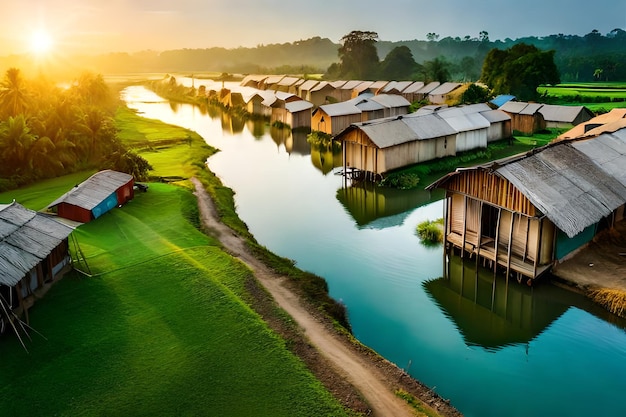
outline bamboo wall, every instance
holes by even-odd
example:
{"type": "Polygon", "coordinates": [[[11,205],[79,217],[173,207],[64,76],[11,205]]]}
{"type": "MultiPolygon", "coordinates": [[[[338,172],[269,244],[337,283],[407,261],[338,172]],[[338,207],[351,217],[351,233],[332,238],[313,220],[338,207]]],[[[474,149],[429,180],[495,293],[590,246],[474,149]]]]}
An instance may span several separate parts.
{"type": "Polygon", "coordinates": [[[517,213],[504,209],[498,209],[497,229],[495,235],[487,236],[483,235],[484,226],[483,207],[487,203],[456,193],[448,194],[449,203],[447,212],[446,227],[448,233],[454,233],[460,236],[465,236],[465,241],[474,245],[486,237],[495,240],[500,248],[507,248],[503,251],[507,254],[510,247],[511,255],[528,262],[546,265],[553,262],[555,227],[548,219],[531,217],[521,213],[517,213]]]}

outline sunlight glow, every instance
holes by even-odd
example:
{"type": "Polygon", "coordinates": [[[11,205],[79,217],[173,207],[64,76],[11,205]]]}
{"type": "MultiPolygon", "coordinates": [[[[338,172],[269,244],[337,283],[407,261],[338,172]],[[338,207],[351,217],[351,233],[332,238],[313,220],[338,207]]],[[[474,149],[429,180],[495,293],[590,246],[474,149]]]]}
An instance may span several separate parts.
{"type": "Polygon", "coordinates": [[[52,38],[49,33],[43,30],[39,30],[32,34],[30,44],[32,52],[38,55],[42,55],[50,52],[52,48],[54,43],[52,38]]]}

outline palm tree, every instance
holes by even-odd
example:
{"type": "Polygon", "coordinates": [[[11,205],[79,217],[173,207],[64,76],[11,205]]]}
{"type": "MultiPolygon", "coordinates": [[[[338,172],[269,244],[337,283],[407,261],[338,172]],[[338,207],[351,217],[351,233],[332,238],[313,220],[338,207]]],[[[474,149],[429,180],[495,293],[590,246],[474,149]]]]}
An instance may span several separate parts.
{"type": "Polygon", "coordinates": [[[8,116],[17,116],[18,114],[25,113],[29,106],[30,97],[20,70],[17,68],[9,68],[7,71],[3,80],[0,84],[0,112],[8,116]]]}
{"type": "Polygon", "coordinates": [[[29,166],[32,166],[28,159],[30,148],[35,141],[35,137],[31,133],[23,114],[14,117],[10,117],[4,122],[0,123],[0,162],[1,160],[0,170],[6,178],[16,175],[20,176],[28,173],[29,166]]]}

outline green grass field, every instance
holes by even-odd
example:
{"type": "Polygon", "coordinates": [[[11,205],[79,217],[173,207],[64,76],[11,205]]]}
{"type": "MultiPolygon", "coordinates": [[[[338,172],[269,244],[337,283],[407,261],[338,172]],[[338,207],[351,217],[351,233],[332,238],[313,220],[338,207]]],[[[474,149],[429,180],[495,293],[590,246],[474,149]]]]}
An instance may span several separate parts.
{"type": "Polygon", "coordinates": [[[147,193],[141,193],[124,207],[115,209],[93,222],[81,226],[74,232],[94,276],[86,278],[74,272],[56,284],[30,311],[31,326],[41,333],[27,342],[28,354],[14,337],[0,338],[0,398],[4,399],[0,415],[116,415],[317,416],[345,415],[340,406],[285,345],[240,298],[250,271],[217,247],[216,242],[193,227],[185,218],[196,202],[190,191],[171,185],[153,183],[147,193]]]}
{"type": "Polygon", "coordinates": [[[554,104],[577,105],[583,105],[595,112],[605,112],[609,111],[613,108],[621,108],[626,107],[626,83],[622,82],[600,82],[596,83],[566,83],[553,86],[539,86],[537,91],[541,94],[546,94],[555,100],[554,104]]]}
{"type": "Polygon", "coordinates": [[[120,107],[116,114],[116,124],[119,130],[118,135],[122,141],[144,157],[155,169],[149,173],[153,177],[158,178],[191,177],[197,170],[197,165],[204,163],[208,157],[216,151],[208,145],[204,141],[197,133],[175,126],[166,124],[160,121],[140,117],[126,107],[120,107]]]}
{"type": "MultiPolygon", "coordinates": [[[[204,166],[205,159],[213,150],[192,132],[141,118],[129,112],[118,116],[123,140],[129,142],[155,166],[154,177],[179,177],[178,185],[151,182],[147,193],[138,192],[132,201],[73,231],[86,258],[92,277],[73,272],[57,283],[29,311],[30,325],[42,335],[32,333],[32,340],[26,340],[27,353],[14,336],[0,337],[0,396],[3,400],[0,415],[118,416],[340,416],[348,414],[287,346],[243,300],[247,298],[245,283],[251,276],[248,268],[221,250],[217,241],[198,230],[197,204],[186,179],[195,174],[208,186],[221,209],[222,219],[247,233],[245,225],[236,217],[231,191],[224,187],[204,166]]],[[[15,200],[31,209],[40,210],[94,172],[81,172],[0,194],[0,204],[15,200]]]]}

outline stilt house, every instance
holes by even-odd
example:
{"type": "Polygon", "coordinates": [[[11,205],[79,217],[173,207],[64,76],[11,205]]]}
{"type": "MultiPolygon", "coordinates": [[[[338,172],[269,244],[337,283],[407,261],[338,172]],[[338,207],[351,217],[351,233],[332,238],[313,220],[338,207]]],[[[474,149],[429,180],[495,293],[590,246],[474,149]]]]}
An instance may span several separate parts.
{"type": "Polygon", "coordinates": [[[462,254],[469,254],[506,273],[516,275],[519,280],[526,278],[530,282],[545,273],[557,262],[564,259],[589,242],[599,230],[606,228],[623,219],[624,205],[626,201],[626,178],[623,168],[626,164],[626,128],[615,132],[588,139],[563,141],[516,156],[471,168],[460,168],[430,185],[427,189],[442,188],[446,190],[445,216],[445,243],[448,248],[455,247],[460,249],[462,254]]]}
{"type": "Polygon", "coordinates": [[[335,140],[342,142],[344,155],[344,171],[348,168],[357,170],[379,176],[391,170],[425,161],[447,156],[455,155],[455,143],[457,132],[446,121],[436,114],[426,114],[424,115],[407,115],[352,124],[336,136],[335,140]]]}

